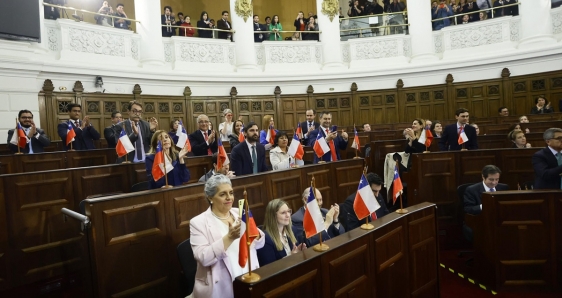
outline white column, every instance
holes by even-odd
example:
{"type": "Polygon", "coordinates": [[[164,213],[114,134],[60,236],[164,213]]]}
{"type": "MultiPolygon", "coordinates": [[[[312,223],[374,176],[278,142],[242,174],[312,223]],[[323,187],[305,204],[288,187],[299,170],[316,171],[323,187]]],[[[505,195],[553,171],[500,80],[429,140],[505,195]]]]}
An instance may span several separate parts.
{"type": "Polygon", "coordinates": [[[407,5],[409,28],[409,32],[411,40],[412,57],[410,62],[426,61],[437,60],[438,58],[435,54],[432,30],[431,3],[430,1],[408,1],[407,5]]]}
{"type": "Polygon", "coordinates": [[[164,51],[161,32],[161,22],[160,17],[161,13],[160,0],[135,0],[135,18],[141,22],[136,24],[136,30],[140,37],[140,61],[143,66],[160,66],[164,65],[164,51]]]}
{"type": "MultiPolygon", "coordinates": [[[[320,42],[322,46],[322,56],[323,64],[322,69],[344,68],[343,67],[341,48],[339,18],[337,14],[336,14],[331,22],[329,16],[322,13],[322,6],[323,0],[316,0],[317,8],[318,24],[319,30],[323,33],[320,33],[320,42]]],[[[307,15],[305,11],[305,16],[307,15]]]]}
{"type": "Polygon", "coordinates": [[[519,11],[521,18],[521,27],[522,37],[518,46],[520,48],[540,47],[548,44],[552,44],[556,43],[556,39],[553,36],[552,31],[551,0],[525,0],[520,2],[519,11]]]}
{"type": "Polygon", "coordinates": [[[48,43],[48,36],[45,24],[43,0],[37,0],[39,4],[40,13],[39,18],[40,22],[41,42],[39,43],[32,43],[33,49],[34,47],[36,53],[47,53],[48,51],[47,45],[48,43]]]}
{"type": "Polygon", "coordinates": [[[229,13],[233,28],[235,31],[233,38],[235,44],[236,62],[236,71],[241,72],[257,70],[257,59],[254,45],[253,20],[253,15],[249,16],[245,22],[243,17],[238,15],[235,10],[235,0],[230,0],[230,11],[229,13]]]}

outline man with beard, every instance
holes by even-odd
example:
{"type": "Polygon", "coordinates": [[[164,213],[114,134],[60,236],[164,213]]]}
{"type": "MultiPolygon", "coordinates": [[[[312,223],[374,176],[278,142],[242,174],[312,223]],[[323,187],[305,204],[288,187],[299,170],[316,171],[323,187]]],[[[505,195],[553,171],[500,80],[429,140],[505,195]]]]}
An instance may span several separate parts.
{"type": "MultiPolygon", "coordinates": [[[[127,154],[127,160],[134,162],[144,162],[146,155],[149,151],[152,137],[158,126],[158,122],[154,117],[150,118],[148,122],[141,119],[143,111],[143,107],[141,103],[137,101],[131,101],[128,106],[129,114],[129,119],[123,122],[125,131],[129,138],[135,149],[127,154]]],[[[116,127],[119,135],[121,132],[122,126],[120,125],[116,127]]],[[[121,157],[116,160],[119,163],[125,160],[125,157],[121,157]]]]}
{"type": "Polygon", "coordinates": [[[230,159],[231,169],[237,176],[251,174],[268,171],[265,159],[265,146],[259,143],[259,132],[258,125],[254,122],[249,122],[244,130],[245,142],[234,147],[231,152],[230,159]]]}
{"type": "MultiPolygon", "coordinates": [[[[32,154],[35,153],[40,153],[44,152],[44,147],[49,146],[50,144],[50,139],[49,138],[42,129],[36,127],[33,119],[33,115],[31,111],[27,110],[21,110],[18,115],[18,120],[24,131],[24,132],[28,139],[28,141],[25,148],[21,148],[19,152],[32,154]]],[[[10,142],[16,129],[8,130],[8,137],[7,142],[11,151],[14,152],[18,152],[18,147],[10,142]]]]}

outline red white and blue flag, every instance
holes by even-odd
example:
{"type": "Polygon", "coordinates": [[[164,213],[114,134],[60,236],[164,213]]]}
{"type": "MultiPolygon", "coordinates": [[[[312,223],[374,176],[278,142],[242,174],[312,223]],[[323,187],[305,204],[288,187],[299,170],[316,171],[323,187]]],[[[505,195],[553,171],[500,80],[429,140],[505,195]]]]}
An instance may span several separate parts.
{"type": "Polygon", "coordinates": [[[181,120],[179,122],[178,128],[176,132],[176,136],[178,136],[178,141],[176,145],[176,146],[180,148],[184,148],[186,145],[187,143],[188,147],[188,151],[191,151],[191,147],[188,139],[188,135],[183,124],[181,120]]]}
{"type": "Polygon", "coordinates": [[[315,189],[310,186],[310,195],[308,196],[305,210],[303,220],[303,226],[305,233],[307,239],[323,231],[324,229],[324,222],[321,211],[320,207],[315,197],[315,189]]]}
{"type": "Polygon", "coordinates": [[[238,140],[240,143],[244,142],[245,139],[244,134],[244,127],[242,124],[242,126],[239,133],[238,140]]]}
{"type": "Polygon", "coordinates": [[[274,130],[273,126],[270,126],[267,132],[266,139],[269,143],[269,144],[273,145],[276,135],[275,128],[274,130]]]}
{"type": "Polygon", "coordinates": [[[328,152],[330,152],[330,148],[327,143],[325,139],[319,131],[318,135],[317,136],[316,141],[314,144],[313,149],[318,157],[319,158],[320,158],[328,152]]]}
{"type": "Polygon", "coordinates": [[[354,127],[354,140],[351,146],[352,148],[357,149],[360,153],[360,143],[359,139],[355,126],[354,127]]]}
{"type": "Polygon", "coordinates": [[[430,126],[426,126],[422,132],[419,139],[418,140],[419,143],[423,144],[427,147],[430,147],[433,140],[433,136],[430,130],[430,126]]]}
{"type": "Polygon", "coordinates": [[[131,142],[125,131],[125,129],[122,129],[116,147],[116,151],[118,156],[121,157],[129,153],[130,152],[135,150],[134,146],[131,142]]]}
{"type": "Polygon", "coordinates": [[[302,129],[299,122],[298,124],[297,122],[297,128],[295,134],[299,137],[297,138],[301,139],[303,138],[302,129]]]}
{"type": "Polygon", "coordinates": [[[395,168],[394,173],[392,197],[393,197],[393,203],[394,205],[397,199],[403,191],[403,186],[400,178],[398,169],[398,165],[396,165],[395,168]]]}
{"type": "Polygon", "coordinates": [[[172,170],[173,170],[173,166],[171,164],[171,160],[164,154],[161,141],[158,141],[158,143],[156,151],[152,168],[152,174],[154,181],[158,181],[159,180],[166,174],[172,170]],[[166,167],[164,169],[164,163],[166,163],[166,167]],[[166,158],[166,161],[163,159],[166,158]]]}
{"type": "Polygon", "coordinates": [[[10,141],[10,143],[17,146],[21,148],[25,148],[26,145],[29,140],[28,139],[20,123],[16,121],[16,129],[14,132],[10,141]]]}
{"type": "Polygon", "coordinates": [[[380,208],[380,205],[377,200],[364,174],[362,174],[354,202],[353,207],[358,219],[360,220],[368,216],[380,208]]]}
{"type": "Polygon", "coordinates": [[[76,134],[73,128],[72,124],[69,119],[68,124],[67,132],[66,143],[67,146],[72,142],[75,140],[76,134]]]}
{"type": "Polygon", "coordinates": [[[247,261],[250,256],[250,252],[248,251],[248,247],[255,239],[259,235],[259,231],[257,227],[253,217],[251,211],[248,212],[249,216],[248,217],[245,210],[243,210],[241,221],[240,232],[241,234],[239,244],[239,256],[238,263],[243,269],[246,265],[247,261]]]}
{"type": "Polygon", "coordinates": [[[290,146],[288,150],[288,156],[292,156],[296,159],[302,160],[304,155],[304,150],[300,141],[297,133],[295,133],[291,142],[290,146]]]}
{"type": "Polygon", "coordinates": [[[460,145],[468,141],[469,140],[464,130],[464,126],[462,126],[460,130],[460,132],[458,138],[458,144],[460,145]]]}
{"type": "Polygon", "coordinates": [[[217,162],[217,171],[223,167],[224,165],[228,165],[230,162],[221,140],[220,138],[221,137],[217,138],[218,149],[217,162]]]}

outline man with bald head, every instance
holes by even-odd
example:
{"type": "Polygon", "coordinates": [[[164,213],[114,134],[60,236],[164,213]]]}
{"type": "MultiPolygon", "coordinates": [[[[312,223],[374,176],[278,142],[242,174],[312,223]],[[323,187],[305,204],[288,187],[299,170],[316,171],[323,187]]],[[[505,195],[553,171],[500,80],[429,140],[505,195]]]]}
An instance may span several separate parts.
{"type": "Polygon", "coordinates": [[[192,151],[195,156],[201,156],[210,155],[210,156],[218,150],[218,145],[216,139],[216,132],[210,129],[210,123],[209,119],[207,115],[202,114],[198,116],[196,121],[199,129],[194,132],[188,136],[189,140],[191,144],[192,151]]]}

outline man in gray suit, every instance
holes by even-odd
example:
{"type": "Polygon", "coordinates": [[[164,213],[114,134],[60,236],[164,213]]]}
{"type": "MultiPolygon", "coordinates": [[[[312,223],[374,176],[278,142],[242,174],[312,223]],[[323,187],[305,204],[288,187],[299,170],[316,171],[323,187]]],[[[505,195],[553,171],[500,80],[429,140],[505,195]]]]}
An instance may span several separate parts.
{"type": "MultiPolygon", "coordinates": [[[[135,101],[131,101],[128,106],[129,119],[122,122],[124,129],[135,149],[135,150],[128,153],[127,157],[128,161],[137,162],[144,162],[146,154],[149,152],[152,135],[158,127],[158,122],[154,117],[150,118],[148,122],[141,119],[143,111],[142,103],[135,101]]],[[[124,161],[124,157],[122,157],[117,159],[117,163],[124,161]]],[[[122,127],[118,131],[119,135],[123,127],[122,127]]]]}

